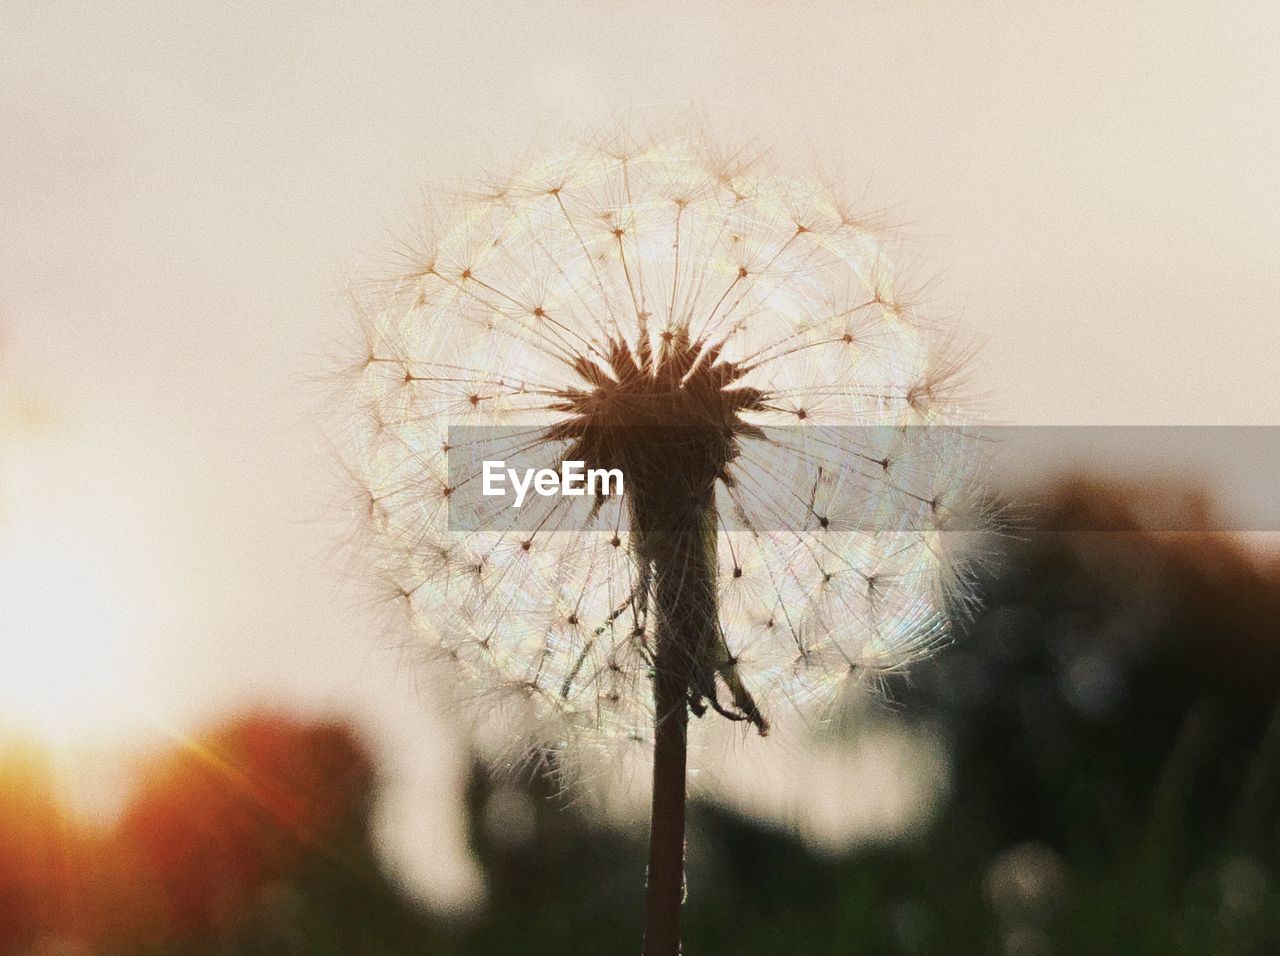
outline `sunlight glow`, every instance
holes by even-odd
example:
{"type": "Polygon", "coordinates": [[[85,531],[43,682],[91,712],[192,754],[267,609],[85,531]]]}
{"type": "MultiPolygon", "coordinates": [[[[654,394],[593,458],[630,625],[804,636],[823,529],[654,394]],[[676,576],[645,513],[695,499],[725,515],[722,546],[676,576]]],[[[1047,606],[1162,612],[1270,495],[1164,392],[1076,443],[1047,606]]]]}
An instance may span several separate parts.
{"type": "Polygon", "coordinates": [[[136,548],[114,517],[91,506],[61,509],[50,515],[10,508],[0,530],[0,724],[38,735],[51,745],[121,734],[140,721],[142,715],[136,699],[140,669],[138,636],[143,632],[150,612],[139,578],[136,548]]]}

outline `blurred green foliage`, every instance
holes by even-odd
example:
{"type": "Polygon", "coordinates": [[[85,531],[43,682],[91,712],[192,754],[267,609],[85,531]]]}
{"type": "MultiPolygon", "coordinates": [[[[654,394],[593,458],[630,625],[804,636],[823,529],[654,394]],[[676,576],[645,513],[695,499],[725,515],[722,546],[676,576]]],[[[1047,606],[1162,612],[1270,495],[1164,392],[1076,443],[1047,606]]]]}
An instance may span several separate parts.
{"type": "MultiPolygon", "coordinates": [[[[981,608],[949,648],[890,687],[892,718],[941,728],[951,753],[953,777],[948,805],[927,830],[905,843],[860,851],[835,860],[815,855],[790,835],[714,806],[698,806],[690,838],[701,865],[692,867],[684,947],[689,953],[973,954],[1269,954],[1280,950],[1280,564],[1265,568],[1234,539],[1210,533],[1149,534],[1131,517],[1125,490],[1074,483],[1058,487],[1034,525],[1006,539],[980,576],[981,608]],[[1129,530],[1089,533],[1056,530],[1104,524],[1129,530]]],[[[633,951],[639,924],[635,895],[618,871],[638,882],[644,873],[639,847],[596,861],[590,838],[547,810],[540,814],[536,837],[522,853],[504,855],[478,841],[488,872],[519,878],[496,880],[492,906],[466,952],[588,953],[633,951]],[[547,888],[564,887],[560,901],[547,888]]]]}
{"type": "MultiPolygon", "coordinates": [[[[949,648],[893,684],[880,719],[923,723],[941,735],[952,760],[949,798],[930,824],[903,841],[831,857],[814,854],[796,836],[715,805],[694,805],[685,951],[694,954],[1263,954],[1280,952],[1280,567],[1264,566],[1235,540],[1209,533],[1144,533],[1123,489],[1077,483],[1057,487],[1033,525],[1003,539],[980,575],[980,609],[949,648]],[[1062,532],[1096,514],[1130,529],[1103,533],[1062,532]]],[[[13,750],[0,759],[0,952],[155,954],[598,954],[638,952],[644,867],[643,834],[609,829],[555,797],[536,776],[514,785],[475,766],[467,792],[470,835],[488,889],[487,906],[462,923],[415,909],[379,868],[367,827],[376,773],[359,742],[340,725],[304,725],[257,715],[158,761],[114,832],[70,838],[36,753],[13,750]]]]}

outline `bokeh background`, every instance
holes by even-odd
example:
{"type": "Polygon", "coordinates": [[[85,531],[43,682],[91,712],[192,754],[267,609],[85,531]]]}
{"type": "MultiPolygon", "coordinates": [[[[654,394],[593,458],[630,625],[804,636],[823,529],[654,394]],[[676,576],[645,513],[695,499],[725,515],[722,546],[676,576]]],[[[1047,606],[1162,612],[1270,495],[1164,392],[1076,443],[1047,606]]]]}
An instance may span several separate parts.
{"type": "MultiPolygon", "coordinates": [[[[326,370],[343,333],[347,279],[367,273],[411,226],[417,188],[506,167],[580,129],[690,117],[728,141],[750,137],[781,163],[821,168],[893,223],[937,313],[985,344],[969,376],[978,414],[1017,424],[1277,424],[1276,365],[1280,352],[1280,9],[1265,0],[1025,4],[989,2],[245,4],[7,2],[0,9],[0,953],[596,953],[633,951],[638,937],[643,831],[626,807],[557,798],[535,779],[503,777],[478,763],[442,692],[353,581],[338,480],[325,436],[326,370]]],[[[980,584],[985,607],[951,648],[822,738],[765,761],[741,741],[696,785],[687,948],[691,953],[1267,953],[1280,946],[1280,571],[1273,537],[1213,534],[1214,517],[1259,494],[1231,466],[1135,477],[1045,450],[1016,535],[991,541],[980,584]],[[1153,486],[1204,511],[1203,534],[1145,532],[1140,517],[1153,486]],[[1129,533],[1062,534],[1095,512],[1129,533]]]]}

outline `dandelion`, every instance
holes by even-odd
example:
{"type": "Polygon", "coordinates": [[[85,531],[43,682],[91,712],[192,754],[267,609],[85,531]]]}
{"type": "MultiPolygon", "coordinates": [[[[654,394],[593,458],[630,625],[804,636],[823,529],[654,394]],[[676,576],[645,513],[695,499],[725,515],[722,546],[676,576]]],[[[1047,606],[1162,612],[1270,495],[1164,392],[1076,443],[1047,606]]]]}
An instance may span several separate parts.
{"type": "Polygon", "coordinates": [[[899,669],[944,640],[948,602],[963,593],[961,566],[946,534],[970,496],[964,450],[932,425],[949,420],[959,359],[926,326],[894,280],[881,235],[826,192],[684,139],[644,142],[622,137],[568,150],[535,168],[439,205],[441,227],[406,254],[410,266],[372,297],[363,316],[363,350],[354,364],[360,505],[389,594],[485,709],[513,712],[519,733],[537,749],[582,762],[601,757],[652,764],[653,794],[645,953],[678,953],[689,715],[716,714],[766,735],[779,709],[822,712],[852,683],[899,669]],[[624,493],[530,499],[514,514],[480,493],[483,462],[519,457],[553,471],[569,460],[625,475],[624,493]]]}

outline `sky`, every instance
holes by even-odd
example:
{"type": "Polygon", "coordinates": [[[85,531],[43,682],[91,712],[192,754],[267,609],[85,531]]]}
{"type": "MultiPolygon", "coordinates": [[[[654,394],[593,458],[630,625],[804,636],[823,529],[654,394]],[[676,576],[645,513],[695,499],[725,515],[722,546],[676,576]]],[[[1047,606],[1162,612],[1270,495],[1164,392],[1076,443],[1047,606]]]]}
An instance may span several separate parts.
{"type": "Polygon", "coordinates": [[[322,376],[344,332],[346,283],[376,268],[411,225],[420,186],[463,180],[617,119],[640,123],[694,115],[718,136],[771,146],[775,163],[834,175],[901,227],[905,253],[939,315],[981,346],[968,380],[978,408],[992,420],[1023,424],[1280,424],[1275,365],[1280,352],[1280,7],[1263,0],[1021,4],[992,2],[590,3],[79,3],[8,0],[0,11],[0,404],[39,403],[44,424],[0,434],[0,638],[11,677],[0,681],[0,706],[65,739],[143,740],[158,727],[182,735],[233,709],[272,700],[306,712],[347,714],[368,733],[393,783],[379,815],[398,863],[432,900],[466,900],[476,889],[457,826],[457,736],[411,654],[381,632],[344,558],[334,467],[318,411],[328,400],[322,376]]]}

